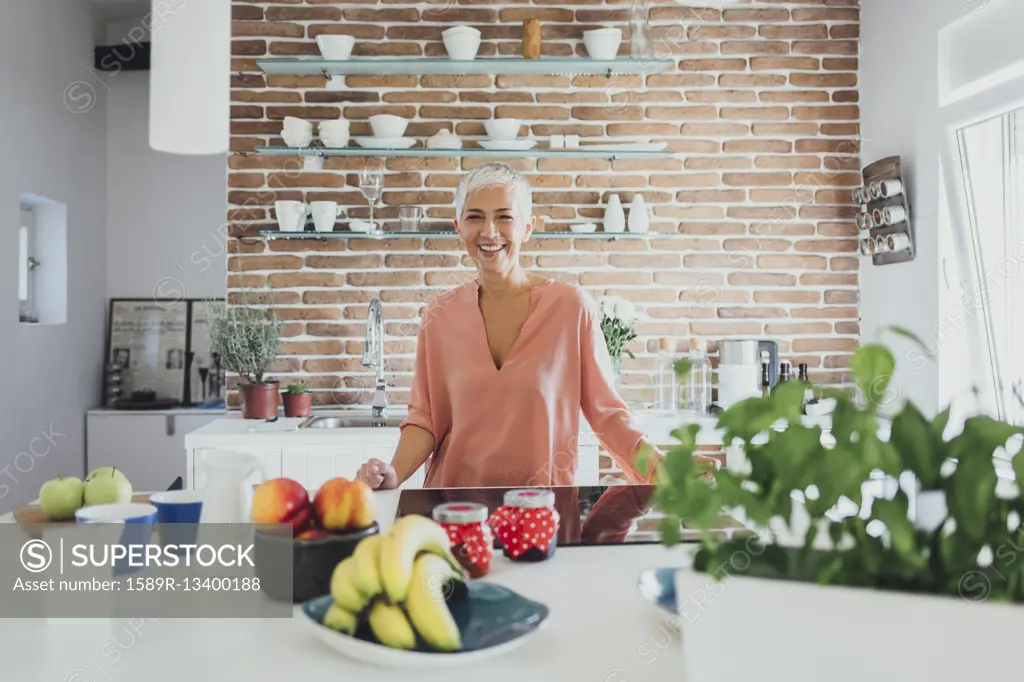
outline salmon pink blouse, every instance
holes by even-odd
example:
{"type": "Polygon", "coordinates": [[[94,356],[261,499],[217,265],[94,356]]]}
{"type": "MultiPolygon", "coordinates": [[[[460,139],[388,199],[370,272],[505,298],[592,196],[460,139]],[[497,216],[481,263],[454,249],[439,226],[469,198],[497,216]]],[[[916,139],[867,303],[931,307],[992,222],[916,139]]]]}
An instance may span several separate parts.
{"type": "Polygon", "coordinates": [[[531,289],[530,312],[501,369],[497,369],[491,355],[479,302],[479,283],[475,280],[439,296],[426,307],[418,336],[417,356],[408,414],[401,427],[413,424],[433,434],[436,448],[428,462],[425,487],[573,485],[577,463],[577,442],[581,410],[604,448],[631,478],[640,479],[632,463],[644,434],[632,426],[629,410],[615,389],[612,365],[601,329],[599,308],[591,297],[575,286],[550,279],[531,289]]]}

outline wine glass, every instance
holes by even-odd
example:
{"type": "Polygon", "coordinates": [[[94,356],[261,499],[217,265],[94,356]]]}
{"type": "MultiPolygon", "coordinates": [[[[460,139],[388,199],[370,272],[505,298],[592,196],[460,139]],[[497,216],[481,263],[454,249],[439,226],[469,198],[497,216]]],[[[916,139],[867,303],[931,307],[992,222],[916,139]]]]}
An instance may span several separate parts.
{"type": "Polygon", "coordinates": [[[359,171],[359,189],[369,202],[371,230],[375,230],[374,217],[374,211],[375,203],[380,199],[383,194],[383,171],[379,169],[365,169],[359,171]]]}

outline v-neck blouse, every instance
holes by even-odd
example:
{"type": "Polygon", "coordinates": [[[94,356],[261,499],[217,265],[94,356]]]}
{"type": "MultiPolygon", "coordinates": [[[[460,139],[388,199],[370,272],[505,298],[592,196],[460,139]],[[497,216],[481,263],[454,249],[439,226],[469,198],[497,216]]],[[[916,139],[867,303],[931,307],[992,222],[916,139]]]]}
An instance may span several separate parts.
{"type": "Polygon", "coordinates": [[[433,434],[436,448],[428,464],[425,487],[573,485],[577,463],[579,420],[581,410],[604,448],[631,477],[638,478],[632,462],[644,434],[632,426],[629,410],[615,389],[612,365],[601,329],[599,307],[589,295],[572,285],[550,279],[532,288],[530,312],[500,370],[493,362],[478,301],[479,284],[475,280],[439,296],[426,307],[418,336],[416,366],[409,402],[409,412],[401,427],[413,424],[433,434]]]}

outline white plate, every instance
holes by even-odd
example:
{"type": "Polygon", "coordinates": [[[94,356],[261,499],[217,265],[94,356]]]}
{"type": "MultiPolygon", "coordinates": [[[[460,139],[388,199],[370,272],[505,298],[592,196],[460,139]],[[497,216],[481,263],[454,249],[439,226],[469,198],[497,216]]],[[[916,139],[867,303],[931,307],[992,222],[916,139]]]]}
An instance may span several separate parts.
{"type": "Polygon", "coordinates": [[[661,151],[667,148],[667,142],[659,142],[655,143],[634,143],[588,145],[580,147],[580,149],[595,151],[661,151]]]}
{"type": "Polygon", "coordinates": [[[367,148],[398,149],[407,149],[413,147],[416,142],[415,138],[408,137],[394,138],[380,138],[369,136],[357,136],[353,138],[360,147],[367,148]]]}
{"type": "Polygon", "coordinates": [[[299,612],[298,616],[307,630],[313,633],[328,646],[351,659],[372,665],[396,669],[419,670],[446,668],[463,665],[472,665],[488,659],[503,655],[528,643],[546,626],[546,621],[532,631],[508,642],[477,651],[445,654],[416,652],[394,649],[329,630],[299,612]]]}
{"type": "Polygon", "coordinates": [[[519,151],[523,151],[531,149],[537,144],[536,140],[495,141],[487,140],[478,142],[482,148],[490,150],[519,151]]]}

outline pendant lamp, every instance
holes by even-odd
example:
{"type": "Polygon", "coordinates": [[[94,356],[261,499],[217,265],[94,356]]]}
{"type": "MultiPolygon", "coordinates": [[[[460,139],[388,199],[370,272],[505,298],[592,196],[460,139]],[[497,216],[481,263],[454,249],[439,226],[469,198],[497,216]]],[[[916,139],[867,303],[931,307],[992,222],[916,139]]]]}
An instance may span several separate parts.
{"type": "Polygon", "coordinates": [[[225,154],[229,148],[230,116],[231,0],[153,0],[151,16],[151,48],[149,137],[151,149],[162,152],[189,155],[225,154]]]}

